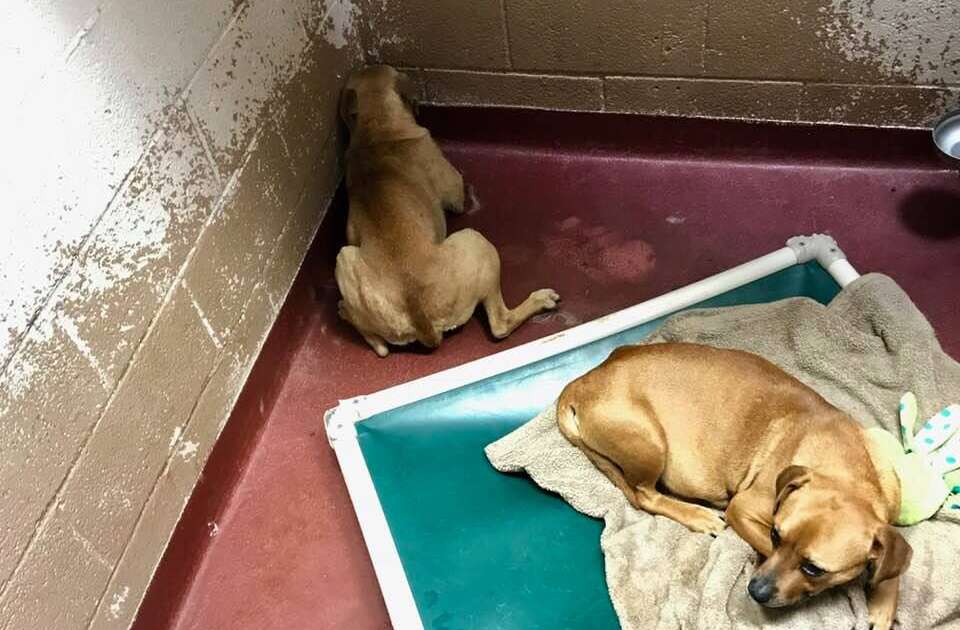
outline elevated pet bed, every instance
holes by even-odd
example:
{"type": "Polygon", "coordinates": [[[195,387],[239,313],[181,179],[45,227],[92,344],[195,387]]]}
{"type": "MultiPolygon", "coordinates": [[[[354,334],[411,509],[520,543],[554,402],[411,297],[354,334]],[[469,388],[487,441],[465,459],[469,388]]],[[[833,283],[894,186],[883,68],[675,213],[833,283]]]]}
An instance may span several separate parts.
{"type": "MultiPolygon", "coordinates": [[[[960,464],[960,434],[956,434],[960,405],[949,404],[960,399],[960,364],[944,353],[929,323],[899,286],[884,274],[868,274],[847,285],[827,306],[806,298],[674,314],[644,342],[684,341],[757,352],[806,383],[868,429],[868,437],[881,440],[892,465],[905,464],[899,471],[905,520],[914,525],[900,530],[914,551],[910,567],[900,580],[899,627],[920,630],[957,627],[960,605],[956,560],[960,555],[960,479],[950,472],[960,464]],[[905,456],[900,434],[913,451],[905,456]]],[[[675,521],[636,510],[583,453],[562,436],[556,423],[556,405],[550,402],[536,417],[484,449],[492,466],[505,473],[525,473],[541,487],[557,494],[576,510],[604,521],[598,545],[603,553],[607,586],[622,630],[673,630],[683,628],[722,630],[857,630],[867,627],[868,617],[862,581],[829,590],[802,605],[772,610],[757,605],[747,594],[747,583],[755,568],[756,553],[728,527],[716,538],[691,532],[675,521]]]]}
{"type": "Polygon", "coordinates": [[[373,394],[342,401],[325,415],[326,433],[339,461],[394,627],[400,630],[431,628],[442,630],[492,628],[526,630],[541,628],[618,628],[605,581],[603,557],[597,544],[603,523],[576,512],[560,498],[541,490],[526,477],[499,474],[489,465],[483,448],[531,419],[553,401],[566,383],[601,362],[617,346],[644,340],[668,315],[692,308],[764,303],[801,295],[825,304],[859,275],[830,237],[818,236],[791,238],[784,248],[714,276],[558,334],[373,394]]]}

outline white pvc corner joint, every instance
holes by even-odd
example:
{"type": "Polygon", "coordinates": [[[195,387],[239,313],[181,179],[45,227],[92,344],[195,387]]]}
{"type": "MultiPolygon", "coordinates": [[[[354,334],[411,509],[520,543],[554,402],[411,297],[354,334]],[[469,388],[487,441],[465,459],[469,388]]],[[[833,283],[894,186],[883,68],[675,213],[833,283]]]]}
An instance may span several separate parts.
{"type": "Polygon", "coordinates": [[[331,447],[335,447],[335,444],[339,439],[348,435],[356,436],[356,430],[355,423],[360,419],[357,409],[358,398],[347,400],[341,400],[336,407],[329,409],[325,412],[323,417],[326,436],[331,447]]]}
{"type": "Polygon", "coordinates": [[[833,238],[824,234],[813,234],[806,236],[796,236],[788,239],[786,245],[793,250],[800,265],[815,259],[836,281],[841,287],[845,287],[860,276],[848,261],[845,254],[839,247],[833,238]]]}

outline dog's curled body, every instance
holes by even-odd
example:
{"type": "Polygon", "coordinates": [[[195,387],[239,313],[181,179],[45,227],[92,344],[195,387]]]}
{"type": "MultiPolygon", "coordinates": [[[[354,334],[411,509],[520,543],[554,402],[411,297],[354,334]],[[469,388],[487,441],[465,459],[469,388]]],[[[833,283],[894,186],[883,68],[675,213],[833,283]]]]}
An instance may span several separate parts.
{"type": "Polygon", "coordinates": [[[717,533],[729,525],[760,555],[761,563],[750,582],[750,596],[767,607],[788,605],[864,574],[869,575],[871,621],[876,629],[891,627],[896,606],[899,577],[909,563],[911,548],[891,524],[899,510],[900,494],[896,473],[872,454],[862,426],[791,375],[759,356],[744,352],[683,343],[664,343],[619,348],[601,365],[566,386],[557,403],[558,428],[622,491],[633,507],[671,518],[698,532],[717,533]],[[725,508],[725,519],[694,501],[725,508]]]}

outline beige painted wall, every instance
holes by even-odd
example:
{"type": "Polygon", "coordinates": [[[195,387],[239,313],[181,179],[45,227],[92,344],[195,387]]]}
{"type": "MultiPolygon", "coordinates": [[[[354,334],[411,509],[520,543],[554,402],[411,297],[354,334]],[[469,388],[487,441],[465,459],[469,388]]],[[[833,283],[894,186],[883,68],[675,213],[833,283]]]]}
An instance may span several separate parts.
{"type": "Polygon", "coordinates": [[[368,58],[414,69],[422,81],[427,101],[443,104],[479,104],[579,110],[925,127],[949,105],[960,102],[960,2],[941,0],[725,0],[469,0],[359,0],[363,41],[368,58]]]}
{"type": "Polygon", "coordinates": [[[339,178],[336,101],[341,81],[362,56],[354,31],[355,7],[342,0],[5,0],[0,7],[0,64],[5,80],[0,121],[0,383],[0,629],[127,628],[179,516],[296,273],[339,178]]]}

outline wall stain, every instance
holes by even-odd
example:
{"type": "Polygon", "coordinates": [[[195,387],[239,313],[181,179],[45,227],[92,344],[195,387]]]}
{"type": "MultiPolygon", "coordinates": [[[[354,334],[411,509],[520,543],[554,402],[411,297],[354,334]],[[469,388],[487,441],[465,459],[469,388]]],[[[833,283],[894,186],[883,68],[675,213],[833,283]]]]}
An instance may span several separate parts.
{"type": "Polygon", "coordinates": [[[960,79],[960,3],[951,0],[830,0],[830,14],[823,26],[823,34],[829,38],[831,47],[835,48],[849,61],[864,62],[875,66],[885,77],[923,84],[957,83],[960,79]]]}
{"type": "Polygon", "coordinates": [[[321,24],[320,33],[324,40],[338,50],[344,48],[352,40],[355,33],[355,21],[359,14],[359,9],[349,0],[330,0],[327,5],[326,14],[321,24]]]}

